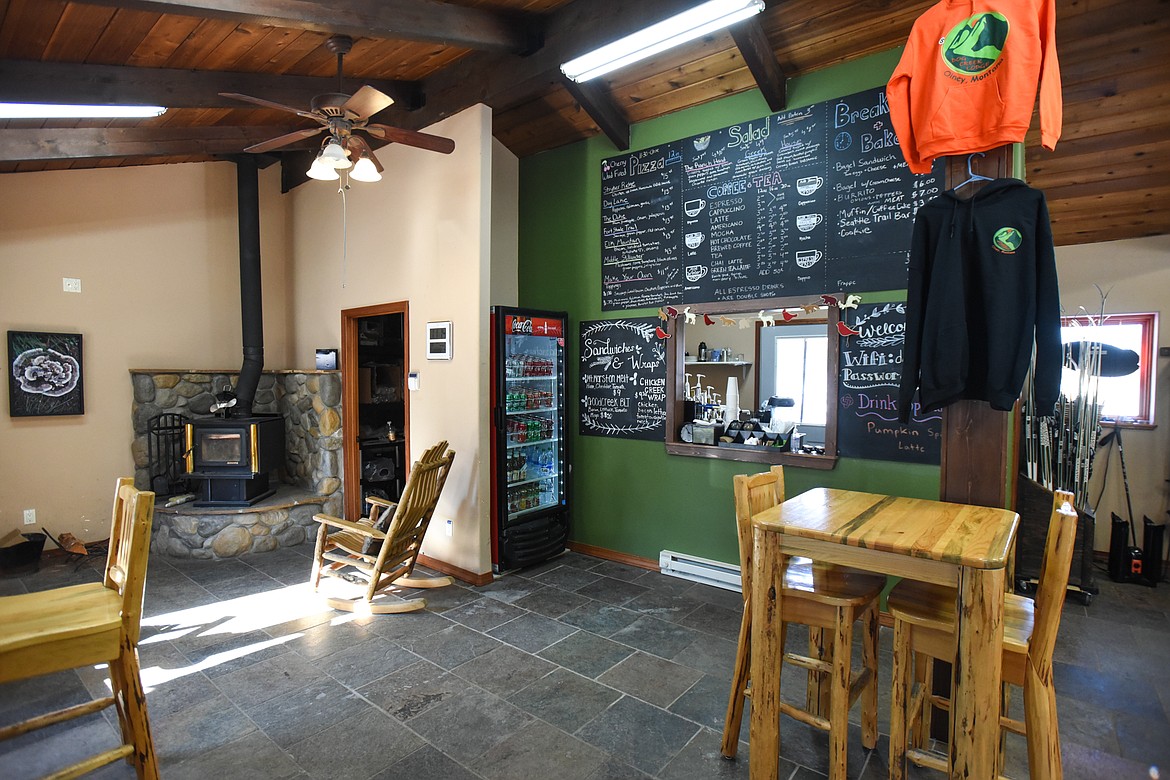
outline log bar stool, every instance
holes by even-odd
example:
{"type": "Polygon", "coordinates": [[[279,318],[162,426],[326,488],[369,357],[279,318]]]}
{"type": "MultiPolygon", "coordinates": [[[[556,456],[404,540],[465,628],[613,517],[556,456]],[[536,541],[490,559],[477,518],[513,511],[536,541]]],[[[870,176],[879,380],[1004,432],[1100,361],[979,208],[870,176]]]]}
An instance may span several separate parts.
{"type": "MultiPolygon", "coordinates": [[[[783,583],[783,611],[784,629],[790,622],[809,626],[809,657],[786,652],[783,660],[810,672],[805,710],[781,701],[780,711],[802,722],[830,733],[830,780],[845,780],[849,708],[860,695],[862,699],[862,740],[865,747],[873,749],[877,738],[877,691],[878,597],[885,583],[885,577],[796,557],[789,559],[783,583]],[[863,620],[863,667],[855,676],[850,670],[853,622],[863,620]],[[822,633],[831,631],[831,645],[827,646],[822,633]]],[[[751,581],[753,536],[751,516],[784,501],[783,468],[774,465],[768,473],[734,476],[734,490],[744,605],[734,674],[723,735],[722,756],[730,760],[736,756],[745,695],[750,697],[749,676],[751,661],[751,581]]]]}
{"type": "Polygon", "coordinates": [[[0,729],[0,739],[6,739],[116,705],[124,743],[54,774],[52,778],[73,778],[125,757],[135,768],[139,778],[157,779],[159,775],[147,716],[145,695],[140,677],[137,648],[155,493],[135,490],[131,478],[121,478],[117,485],[104,581],[0,598],[0,683],[24,679],[87,665],[108,663],[113,695],[43,715],[0,729]]]}
{"type": "MultiPolygon", "coordinates": [[[[1055,492],[1036,601],[1009,593],[1005,597],[1002,660],[1003,682],[1024,688],[1025,722],[1007,718],[1006,709],[1000,720],[1001,728],[1026,736],[1031,780],[1059,780],[1062,776],[1055,694],[1052,679],[1052,657],[1067,585],[1078,519],[1069,492],[1055,492]]],[[[906,776],[906,759],[920,766],[948,771],[948,759],[922,749],[930,706],[949,709],[949,700],[928,693],[932,659],[953,660],[956,646],[954,605],[956,595],[954,589],[904,580],[891,591],[887,604],[894,621],[894,643],[889,778],[899,780],[906,776]],[[916,654],[917,675],[911,665],[911,653],[916,654]]]]}

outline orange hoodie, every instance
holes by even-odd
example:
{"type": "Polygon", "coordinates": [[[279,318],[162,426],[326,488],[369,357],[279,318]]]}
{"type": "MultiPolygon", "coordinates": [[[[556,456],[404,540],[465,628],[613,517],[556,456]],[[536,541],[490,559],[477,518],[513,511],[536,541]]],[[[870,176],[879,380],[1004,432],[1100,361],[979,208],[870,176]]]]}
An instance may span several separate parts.
{"type": "Polygon", "coordinates": [[[933,158],[984,151],[1007,143],[1023,141],[1030,122],[1039,82],[1042,145],[1052,151],[1060,135],[1062,119],[1061,85],[1056,51],[1054,0],[941,0],[916,20],[901,59],[886,87],[892,122],[910,171],[920,174],[930,173],[933,158]]]}

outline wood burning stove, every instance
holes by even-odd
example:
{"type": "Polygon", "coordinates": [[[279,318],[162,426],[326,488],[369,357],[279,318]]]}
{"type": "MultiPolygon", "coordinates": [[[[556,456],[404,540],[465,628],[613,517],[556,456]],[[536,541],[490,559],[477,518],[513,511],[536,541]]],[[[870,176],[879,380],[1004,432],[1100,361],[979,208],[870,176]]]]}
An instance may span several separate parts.
{"type": "Polygon", "coordinates": [[[249,506],[272,494],[275,488],[270,488],[270,474],[284,462],[284,419],[279,415],[257,415],[240,418],[205,418],[193,420],[186,425],[186,471],[194,484],[197,500],[194,506],[249,506]]]}

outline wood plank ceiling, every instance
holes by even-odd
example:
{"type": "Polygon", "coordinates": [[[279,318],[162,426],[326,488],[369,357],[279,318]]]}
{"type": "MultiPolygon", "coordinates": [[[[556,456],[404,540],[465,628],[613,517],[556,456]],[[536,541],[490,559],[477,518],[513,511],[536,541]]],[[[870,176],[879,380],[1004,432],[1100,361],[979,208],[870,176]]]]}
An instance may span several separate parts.
{"type": "MultiPolygon", "coordinates": [[[[218,96],[219,91],[241,92],[300,107],[318,92],[336,91],[335,58],[323,46],[333,32],[352,35],[356,43],[345,61],[345,92],[370,82],[399,101],[376,117],[382,123],[418,129],[479,101],[493,107],[495,136],[521,158],[598,134],[601,121],[611,139],[632,124],[758,86],[734,36],[723,31],[618,72],[589,94],[568,90],[556,67],[576,54],[694,4],[696,0],[453,0],[93,0],[0,0],[0,101],[162,102],[172,108],[156,120],[0,122],[0,173],[196,161],[237,153],[250,144],[309,124],[290,113],[245,106],[218,96]]],[[[1064,131],[1055,153],[1041,149],[1035,128],[1027,138],[1028,182],[1046,191],[1058,246],[1170,233],[1170,4],[1170,0],[1057,0],[1059,53],[1064,90],[1064,131]]],[[[901,45],[930,0],[773,0],[757,23],[784,77],[800,75],[901,45]]]]}

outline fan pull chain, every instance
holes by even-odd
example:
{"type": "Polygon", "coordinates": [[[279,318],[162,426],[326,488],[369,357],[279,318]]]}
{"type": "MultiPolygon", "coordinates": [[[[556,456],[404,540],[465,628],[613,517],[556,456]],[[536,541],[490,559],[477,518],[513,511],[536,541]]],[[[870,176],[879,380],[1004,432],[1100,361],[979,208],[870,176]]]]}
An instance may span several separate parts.
{"type": "Polygon", "coordinates": [[[342,205],[342,248],[341,271],[341,289],[347,288],[347,208],[346,191],[348,188],[348,174],[346,173],[340,183],[338,193],[341,197],[342,205]]]}

